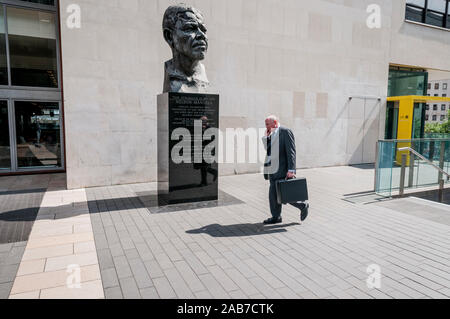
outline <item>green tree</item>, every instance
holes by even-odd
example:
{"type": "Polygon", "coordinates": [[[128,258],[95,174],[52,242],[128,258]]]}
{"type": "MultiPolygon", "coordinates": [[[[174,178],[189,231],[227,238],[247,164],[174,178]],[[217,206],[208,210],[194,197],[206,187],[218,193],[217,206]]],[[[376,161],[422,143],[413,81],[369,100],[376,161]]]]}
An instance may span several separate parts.
{"type": "Polygon", "coordinates": [[[427,123],[425,127],[425,133],[442,133],[442,125],[438,123],[427,123]]]}
{"type": "Polygon", "coordinates": [[[450,133],[450,109],[448,112],[446,123],[445,121],[441,126],[441,129],[442,133],[448,133],[446,134],[450,133]]]}
{"type": "Polygon", "coordinates": [[[450,109],[448,112],[447,120],[443,123],[442,124],[436,123],[427,123],[425,126],[425,133],[433,133],[446,134],[450,134],[450,109]]]}

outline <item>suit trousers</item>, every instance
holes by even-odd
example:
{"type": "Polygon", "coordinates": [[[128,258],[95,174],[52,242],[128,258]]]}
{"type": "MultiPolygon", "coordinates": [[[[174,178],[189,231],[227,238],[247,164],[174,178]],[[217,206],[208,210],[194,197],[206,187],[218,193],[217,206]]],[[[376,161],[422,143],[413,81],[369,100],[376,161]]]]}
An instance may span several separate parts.
{"type": "Polygon", "coordinates": [[[280,217],[282,212],[282,205],[278,204],[276,186],[277,180],[272,180],[271,178],[270,182],[269,195],[270,208],[272,216],[272,217],[276,219],[280,217]]]}
{"type": "MultiPolygon", "coordinates": [[[[269,195],[270,208],[271,212],[273,218],[277,219],[277,218],[281,217],[282,209],[282,205],[278,204],[278,201],[276,187],[278,180],[272,180],[271,178],[270,182],[269,195]]],[[[290,205],[297,208],[301,210],[305,208],[306,204],[302,202],[297,202],[299,203],[290,203],[290,205]]]]}

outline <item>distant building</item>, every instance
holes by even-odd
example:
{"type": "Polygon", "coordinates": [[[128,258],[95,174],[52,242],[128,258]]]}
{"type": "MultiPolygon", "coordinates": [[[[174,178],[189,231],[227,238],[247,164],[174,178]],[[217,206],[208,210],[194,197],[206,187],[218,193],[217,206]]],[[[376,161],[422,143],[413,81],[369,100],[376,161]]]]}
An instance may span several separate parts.
{"type": "MultiPolygon", "coordinates": [[[[450,109],[450,102],[436,102],[434,103],[430,103],[426,105],[426,112],[425,119],[426,123],[442,123],[448,120],[448,112],[450,109]]],[[[450,79],[445,80],[429,81],[428,86],[428,96],[449,97],[450,95],[450,79]]]]}

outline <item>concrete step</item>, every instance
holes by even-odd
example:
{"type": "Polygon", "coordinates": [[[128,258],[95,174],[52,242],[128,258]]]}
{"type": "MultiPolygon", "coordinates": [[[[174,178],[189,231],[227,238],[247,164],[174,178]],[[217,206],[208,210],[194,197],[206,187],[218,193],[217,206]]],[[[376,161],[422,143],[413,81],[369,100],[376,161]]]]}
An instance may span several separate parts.
{"type": "MultiPolygon", "coordinates": [[[[414,197],[419,198],[433,202],[439,202],[439,192],[438,187],[428,187],[430,188],[413,189],[409,189],[406,191],[405,189],[405,196],[408,197],[414,197]]],[[[443,202],[441,203],[445,204],[450,205],[450,188],[444,188],[443,195],[443,202]]],[[[398,194],[393,194],[392,197],[395,198],[400,198],[398,194]]]]}
{"type": "Polygon", "coordinates": [[[375,205],[393,210],[402,213],[426,219],[435,222],[443,224],[450,226],[450,205],[440,203],[419,197],[412,196],[398,199],[394,199],[374,204],[375,205]]]}

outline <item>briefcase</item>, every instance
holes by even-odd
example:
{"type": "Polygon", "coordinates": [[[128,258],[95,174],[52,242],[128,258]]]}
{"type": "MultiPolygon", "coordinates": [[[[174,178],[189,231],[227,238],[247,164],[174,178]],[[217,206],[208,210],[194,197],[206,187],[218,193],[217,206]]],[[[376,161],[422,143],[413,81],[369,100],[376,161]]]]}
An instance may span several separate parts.
{"type": "Polygon", "coordinates": [[[294,179],[286,180],[281,180],[277,182],[276,187],[277,194],[278,204],[288,204],[292,203],[308,201],[309,200],[308,193],[307,182],[306,178],[298,178],[294,179]]]}

